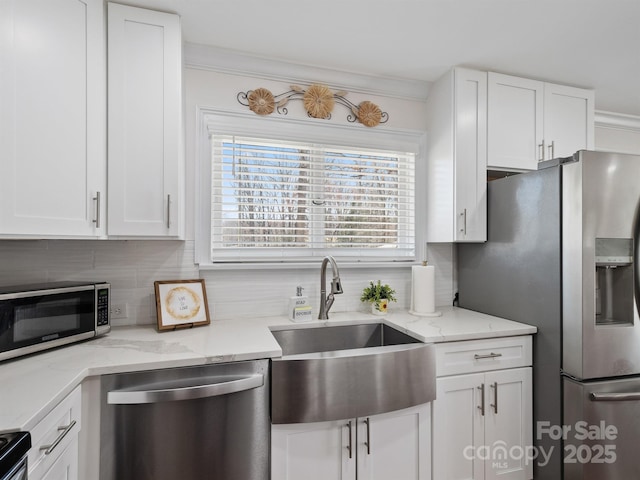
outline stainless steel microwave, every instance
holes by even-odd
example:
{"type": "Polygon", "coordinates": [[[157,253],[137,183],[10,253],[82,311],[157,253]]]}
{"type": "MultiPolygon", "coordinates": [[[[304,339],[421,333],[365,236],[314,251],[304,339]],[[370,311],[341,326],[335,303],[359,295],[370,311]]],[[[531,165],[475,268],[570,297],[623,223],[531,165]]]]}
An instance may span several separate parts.
{"type": "Polygon", "coordinates": [[[59,282],[8,287],[0,287],[0,361],[84,340],[108,333],[110,329],[109,311],[110,307],[110,283],[87,283],[59,282]]]}

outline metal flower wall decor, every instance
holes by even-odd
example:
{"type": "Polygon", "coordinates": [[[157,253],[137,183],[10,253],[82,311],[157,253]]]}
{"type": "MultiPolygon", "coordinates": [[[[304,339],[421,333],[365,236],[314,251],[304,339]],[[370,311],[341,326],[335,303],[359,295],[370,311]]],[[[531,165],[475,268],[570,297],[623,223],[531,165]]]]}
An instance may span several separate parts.
{"type": "Polygon", "coordinates": [[[324,119],[329,119],[336,103],[348,108],[351,113],[346,117],[349,122],[359,122],[368,127],[374,127],[382,123],[386,123],[389,117],[387,113],[382,111],[377,105],[369,101],[364,101],[357,105],[346,99],[347,92],[343,91],[332,92],[329,87],[319,84],[314,84],[306,88],[296,85],[291,85],[289,91],[276,95],[265,88],[259,88],[245,92],[239,92],[236,97],[239,103],[250,108],[250,110],[259,115],[269,115],[276,111],[280,114],[287,115],[289,110],[285,107],[290,100],[302,100],[305,110],[310,117],[324,119]]]}

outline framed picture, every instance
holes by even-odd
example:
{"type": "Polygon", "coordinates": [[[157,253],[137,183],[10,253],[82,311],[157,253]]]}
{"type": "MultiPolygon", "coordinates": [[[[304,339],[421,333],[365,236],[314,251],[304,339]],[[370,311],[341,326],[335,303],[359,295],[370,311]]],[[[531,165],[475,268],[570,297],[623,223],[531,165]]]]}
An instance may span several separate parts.
{"type": "Polygon", "coordinates": [[[196,279],[192,280],[171,280],[154,282],[156,301],[158,330],[174,330],[180,328],[209,324],[210,320],[204,279],[196,279]]]}

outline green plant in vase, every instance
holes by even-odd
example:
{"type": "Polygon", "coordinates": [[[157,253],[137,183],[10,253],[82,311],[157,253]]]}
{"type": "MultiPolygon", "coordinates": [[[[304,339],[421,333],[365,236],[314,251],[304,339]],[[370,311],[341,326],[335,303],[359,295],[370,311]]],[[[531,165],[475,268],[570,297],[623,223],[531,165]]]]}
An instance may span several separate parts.
{"type": "Polygon", "coordinates": [[[379,279],[376,284],[372,280],[368,286],[364,288],[360,300],[371,304],[371,312],[378,315],[384,315],[387,311],[389,302],[396,302],[395,291],[387,284],[382,285],[379,279]]]}

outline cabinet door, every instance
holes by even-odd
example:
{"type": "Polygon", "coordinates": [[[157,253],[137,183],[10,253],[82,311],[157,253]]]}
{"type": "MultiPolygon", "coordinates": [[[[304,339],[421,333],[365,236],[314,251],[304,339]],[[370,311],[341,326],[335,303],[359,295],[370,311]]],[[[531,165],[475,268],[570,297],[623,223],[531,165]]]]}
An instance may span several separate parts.
{"type": "Polygon", "coordinates": [[[487,100],[487,73],[464,69],[455,69],[455,212],[455,227],[454,240],[459,241],[486,241],[486,210],[487,120],[486,116],[487,100]]]}
{"type": "Polygon", "coordinates": [[[482,413],[482,389],[484,374],[477,374],[465,375],[437,378],[436,399],[433,403],[433,479],[442,480],[480,480],[484,478],[484,462],[476,454],[477,449],[484,443],[484,417],[482,413]]]}
{"type": "Polygon", "coordinates": [[[106,169],[104,16],[102,0],[2,0],[0,6],[0,129],[0,235],[49,237],[74,236],[98,236],[104,233],[106,169]]]}
{"type": "Polygon", "coordinates": [[[181,39],[179,17],[175,15],[117,4],[108,3],[108,65],[109,69],[108,136],[109,223],[108,232],[110,236],[179,236],[182,228],[182,213],[181,184],[182,180],[181,109],[181,39]]]}
{"type": "Polygon", "coordinates": [[[415,480],[429,480],[431,476],[430,455],[430,403],[419,406],[366,418],[358,418],[357,441],[358,473],[358,479],[371,480],[386,480],[390,479],[415,480]]]}
{"type": "Polygon", "coordinates": [[[516,170],[536,170],[538,161],[542,159],[543,123],[543,104],[544,86],[543,82],[495,73],[488,73],[488,148],[487,165],[489,169],[516,170]]]}
{"type": "Polygon", "coordinates": [[[272,425],[271,436],[271,480],[356,480],[356,453],[355,449],[356,419],[346,420],[304,424],[272,425]]]}
{"type": "MultiPolygon", "coordinates": [[[[73,441],[59,457],[48,471],[40,478],[34,477],[33,480],[78,480],[78,445],[77,434],[76,437],[73,441]]],[[[32,478],[30,474],[29,478],[32,478]]]]}
{"type": "Polygon", "coordinates": [[[582,149],[594,149],[594,91],[547,83],[544,87],[544,127],[545,159],[569,156],[582,149]]]}
{"type": "Polygon", "coordinates": [[[431,242],[486,241],[486,182],[487,92],[487,73],[463,68],[455,68],[433,84],[430,89],[426,106],[426,126],[428,131],[426,192],[427,198],[427,240],[431,242]]]}
{"type": "Polygon", "coordinates": [[[531,367],[490,372],[485,374],[485,443],[491,458],[486,460],[485,475],[486,480],[524,480],[532,478],[533,466],[521,453],[525,453],[525,447],[532,446],[532,404],[531,367]]]}

